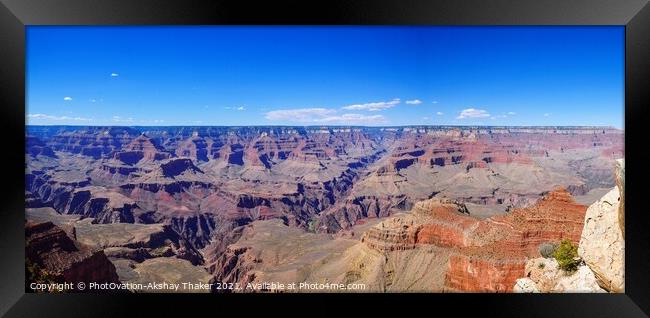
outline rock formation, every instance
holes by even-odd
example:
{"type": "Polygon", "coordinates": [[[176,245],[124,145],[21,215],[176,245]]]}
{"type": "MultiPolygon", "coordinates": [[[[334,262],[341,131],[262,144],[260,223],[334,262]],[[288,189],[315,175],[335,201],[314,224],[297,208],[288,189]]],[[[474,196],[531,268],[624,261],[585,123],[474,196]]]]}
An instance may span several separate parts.
{"type": "Polygon", "coordinates": [[[623,233],[624,211],[622,207],[624,200],[624,160],[617,160],[615,171],[616,186],[588,208],[585,215],[584,226],[582,230],[577,253],[585,265],[580,265],[575,273],[566,273],[560,270],[555,260],[540,258],[530,260],[526,265],[525,278],[518,279],[515,285],[515,292],[624,292],[625,281],[624,268],[624,240],[623,233]]]}
{"type": "MultiPolygon", "coordinates": [[[[279,223],[268,224],[257,221],[247,226],[235,243],[228,246],[223,253],[209,262],[216,281],[237,282],[260,282],[277,279],[288,283],[311,279],[338,282],[367,284],[367,291],[437,291],[470,292],[511,292],[518,278],[524,276],[527,260],[536,256],[538,243],[566,238],[577,243],[586,207],[574,202],[567,191],[558,190],[548,194],[534,206],[522,209],[516,209],[507,215],[480,220],[471,216],[462,202],[444,198],[435,198],[417,203],[409,213],[389,218],[373,225],[361,222],[345,234],[329,240],[321,234],[300,234],[279,223]],[[361,233],[359,243],[354,243],[357,233],[361,233]]],[[[571,282],[562,281],[563,286],[573,286],[571,282]]]]}
{"type": "Polygon", "coordinates": [[[450,249],[450,256],[444,282],[442,289],[450,291],[481,291],[502,292],[511,291],[516,279],[522,276],[527,259],[536,255],[538,245],[544,242],[567,239],[578,242],[586,207],[574,202],[569,193],[564,190],[558,190],[549,193],[532,207],[515,210],[505,215],[492,217],[482,221],[470,216],[464,204],[447,199],[433,199],[417,203],[410,214],[385,221],[367,231],[362,238],[362,242],[372,248],[385,253],[416,248],[430,244],[438,247],[450,249]]]}
{"type": "Polygon", "coordinates": [[[512,291],[522,293],[538,292],[549,293],[558,293],[567,292],[572,293],[581,292],[585,293],[606,292],[598,284],[595,276],[588,266],[583,265],[579,266],[575,272],[567,273],[559,269],[557,261],[552,258],[536,258],[528,261],[525,267],[524,278],[518,278],[512,291]]]}
{"type": "Polygon", "coordinates": [[[446,286],[453,290],[466,291],[510,291],[516,279],[521,276],[527,259],[537,255],[537,248],[541,243],[565,239],[577,242],[582,224],[586,207],[575,202],[567,191],[559,190],[548,194],[533,206],[521,209],[517,209],[505,215],[489,218],[479,224],[470,236],[472,242],[467,248],[461,249],[459,255],[455,256],[450,263],[446,286]],[[457,270],[462,268],[463,264],[470,264],[484,269],[485,273],[467,270],[457,270]],[[484,276],[497,275],[487,281],[484,276]]]}
{"type": "Polygon", "coordinates": [[[625,199],[624,201],[625,195],[625,167],[623,158],[616,160],[615,176],[616,180],[616,184],[619,190],[620,194],[618,213],[618,221],[621,232],[624,240],[625,238],[625,199]]]}
{"type": "Polygon", "coordinates": [[[25,252],[27,262],[37,266],[31,268],[32,272],[27,274],[36,277],[46,276],[58,283],[66,282],[71,283],[82,282],[86,283],[95,282],[100,283],[111,282],[115,283],[119,282],[115,267],[108,259],[102,250],[78,242],[62,229],[50,222],[38,223],[27,222],[25,226],[26,246],[25,252]]]}
{"type": "MultiPolygon", "coordinates": [[[[120,273],[130,273],[127,264],[186,267],[162,259],[179,258],[207,268],[216,276],[243,279],[248,276],[230,274],[229,263],[236,257],[247,261],[233,268],[248,268],[248,258],[242,257],[256,249],[251,246],[238,256],[230,246],[238,241],[244,228],[256,222],[276,220],[291,228],[317,235],[363,238],[363,255],[372,255],[373,264],[382,264],[375,254],[395,253],[394,260],[377,268],[386,269],[385,277],[376,272],[376,278],[393,284],[374,284],[386,290],[408,286],[427,287],[418,283],[409,285],[410,275],[388,279],[403,267],[418,263],[432,271],[429,277],[450,290],[509,290],[515,273],[523,271],[524,263],[539,243],[566,237],[578,241],[575,229],[582,227],[579,204],[567,199],[573,195],[590,205],[598,192],[615,184],[610,171],[613,156],[622,156],[622,130],[596,127],[451,127],[440,126],[388,127],[106,127],[28,126],[26,152],[26,205],[30,208],[51,208],[56,211],[53,218],[79,216],[90,221],[89,226],[121,224],[150,225],[163,228],[160,240],[171,242],[156,246],[102,246],[113,260],[118,260],[120,273]],[[423,213],[393,219],[363,235],[358,228],[396,214],[408,213],[412,209],[423,213]],[[486,281],[462,268],[475,267],[491,278],[486,281]],[[417,203],[432,198],[439,200],[428,210],[417,203]],[[428,250],[436,250],[443,258],[429,259],[428,250]],[[411,255],[416,262],[401,264],[406,254],[411,255]],[[564,207],[568,213],[560,213],[553,205],[564,207]],[[433,269],[431,263],[445,268],[445,272],[433,269]],[[552,192],[561,185],[568,193],[552,192]]],[[[347,280],[352,281],[355,275],[352,271],[347,280]]]]}
{"type": "Polygon", "coordinates": [[[597,202],[591,205],[587,211],[585,222],[578,250],[579,255],[595,274],[601,287],[612,292],[624,292],[625,280],[624,270],[625,246],[622,229],[623,225],[618,222],[625,220],[620,216],[624,214],[620,206],[624,200],[621,187],[624,183],[624,170],[618,169],[624,167],[622,162],[616,166],[617,186],[597,202]]]}

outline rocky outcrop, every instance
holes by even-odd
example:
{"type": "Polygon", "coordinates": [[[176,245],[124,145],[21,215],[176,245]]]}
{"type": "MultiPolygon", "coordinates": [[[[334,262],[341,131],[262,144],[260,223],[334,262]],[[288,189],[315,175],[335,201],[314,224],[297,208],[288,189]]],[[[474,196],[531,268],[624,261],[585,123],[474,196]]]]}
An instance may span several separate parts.
{"type": "Polygon", "coordinates": [[[412,210],[412,214],[407,216],[391,218],[371,228],[365,232],[361,240],[371,248],[381,251],[389,251],[413,249],[419,244],[431,244],[443,247],[466,246],[465,231],[475,224],[476,220],[468,217],[467,209],[464,204],[448,199],[436,199],[416,203],[412,210]]]}
{"type": "Polygon", "coordinates": [[[371,248],[382,252],[413,249],[416,247],[416,243],[417,227],[413,219],[393,218],[383,222],[378,226],[372,228],[363,234],[361,241],[371,248]]]}
{"type": "Polygon", "coordinates": [[[536,292],[551,293],[587,293],[606,292],[598,284],[595,276],[588,266],[583,265],[579,266],[575,272],[566,272],[560,269],[556,260],[552,258],[536,258],[528,261],[525,267],[524,278],[518,278],[512,291],[520,293],[532,293],[536,292]]]}
{"type": "Polygon", "coordinates": [[[26,259],[31,265],[32,277],[49,277],[56,282],[86,283],[95,282],[101,283],[106,282],[119,282],[115,267],[108,259],[101,249],[97,249],[78,242],[69,236],[64,230],[50,222],[40,223],[27,222],[25,226],[26,246],[26,259]]]}
{"type": "Polygon", "coordinates": [[[32,136],[26,136],[26,153],[33,157],[36,157],[40,155],[53,158],[57,158],[57,157],[53,150],[42,141],[36,137],[32,136]]]}
{"type": "Polygon", "coordinates": [[[140,134],[136,129],[128,127],[68,127],[57,126],[39,131],[39,129],[32,130],[54,150],[77,154],[97,159],[109,157],[140,134]]]}
{"type": "Polygon", "coordinates": [[[605,290],[600,287],[594,274],[589,267],[582,265],[584,266],[579,266],[576,272],[566,276],[560,277],[553,291],[561,293],[574,293],[578,292],[597,293],[605,292],[605,290]]]}
{"type": "Polygon", "coordinates": [[[179,158],[175,159],[171,159],[161,164],[161,168],[164,176],[167,177],[175,177],[183,173],[202,173],[202,171],[196,167],[190,159],[179,158]]]}
{"type": "MultiPolygon", "coordinates": [[[[497,262],[493,251],[503,251],[506,262],[533,253],[540,242],[567,237],[576,241],[575,228],[582,228],[577,206],[559,196],[541,204],[539,209],[522,212],[520,208],[529,207],[558,185],[565,185],[575,194],[586,194],[596,186],[612,186],[614,179],[601,173],[601,167],[622,149],[621,130],[590,127],[253,127],[97,127],[29,126],[26,133],[33,138],[27,153],[26,181],[27,205],[34,207],[51,207],[61,214],[92,218],[96,224],[127,223],[164,224],[187,244],[185,259],[191,259],[199,248],[213,260],[225,252],[232,241],[216,242],[226,238],[236,239],[235,229],[260,220],[279,220],[284,224],[321,235],[354,233],[353,227],[415,208],[418,202],[432,198],[453,198],[452,207],[426,213],[385,223],[384,229],[372,228],[364,238],[363,244],[374,253],[412,252],[418,254],[421,246],[436,247],[457,258],[454,264],[474,264],[495,277],[507,266],[497,262]],[[565,211],[553,210],[545,215],[545,203],[561,205],[565,211]],[[480,248],[487,252],[469,252],[468,248],[480,248]],[[507,211],[511,217],[493,217],[507,211]],[[467,211],[458,211],[463,204],[467,211]]],[[[144,250],[140,247],[110,246],[110,255],[121,259],[138,260],[169,254],[169,249],[144,250]]],[[[462,285],[481,278],[456,276],[462,285]]],[[[180,243],[178,249],[171,248],[174,256],[185,253],[180,243]]]]}
{"type": "Polygon", "coordinates": [[[517,278],[522,277],[525,269],[526,260],[537,255],[537,249],[540,243],[568,239],[577,243],[586,207],[575,202],[567,191],[559,190],[548,194],[536,204],[528,208],[516,209],[512,212],[502,216],[493,217],[479,223],[474,231],[469,232],[468,239],[469,243],[466,248],[461,248],[456,256],[451,258],[445,286],[451,290],[460,291],[497,291],[511,292],[517,278]]]}
{"type": "Polygon", "coordinates": [[[619,227],[621,231],[623,238],[625,238],[625,191],[625,169],[624,158],[616,160],[615,174],[616,186],[618,186],[620,199],[619,200],[618,215],[618,219],[619,227]]]}
{"type": "Polygon", "coordinates": [[[203,263],[202,255],[185,237],[175,231],[170,224],[136,224],[122,223],[100,224],[90,224],[84,221],[80,221],[75,224],[78,240],[82,243],[104,249],[106,255],[112,259],[119,258],[141,262],[145,259],[161,257],[175,257],[187,260],[196,265],[203,263]]]}
{"type": "Polygon", "coordinates": [[[450,254],[444,281],[444,290],[449,291],[494,292],[510,292],[518,278],[523,276],[527,258],[536,257],[538,245],[544,242],[568,239],[576,243],[579,239],[586,207],[575,202],[566,190],[559,189],[549,193],[534,205],[526,208],[516,209],[506,215],[493,217],[482,221],[470,216],[465,205],[455,200],[436,198],[417,203],[409,214],[388,219],[366,231],[360,240],[368,247],[382,253],[412,250],[428,245],[446,249],[450,254]]]}
{"type": "Polygon", "coordinates": [[[624,160],[617,160],[615,171],[616,187],[611,190],[587,209],[578,248],[578,255],[585,264],[579,266],[575,273],[566,273],[560,270],[555,260],[540,258],[530,260],[526,266],[525,277],[518,280],[515,285],[515,291],[526,292],[624,292],[625,285],[624,260],[624,240],[623,233],[624,211],[621,207],[624,201],[624,160]]]}
{"type": "Polygon", "coordinates": [[[69,202],[63,210],[68,214],[78,214],[84,217],[89,217],[94,218],[93,222],[98,223],[119,223],[123,222],[130,223],[134,223],[134,210],[138,208],[137,204],[131,199],[117,192],[109,191],[102,187],[91,186],[75,189],[72,193],[69,202]]]}
{"type": "Polygon", "coordinates": [[[450,258],[449,267],[445,277],[445,289],[452,291],[475,292],[510,292],[512,289],[512,283],[521,275],[522,267],[521,261],[516,259],[509,259],[499,260],[482,257],[469,257],[465,255],[455,255],[450,258]]]}
{"type": "Polygon", "coordinates": [[[534,281],[533,281],[529,278],[521,278],[517,279],[514,287],[513,288],[513,292],[516,293],[538,293],[540,292],[536,285],[534,281]]]}
{"type": "MultiPolygon", "coordinates": [[[[233,283],[238,283],[244,286],[255,279],[255,275],[250,271],[254,269],[255,264],[262,261],[249,252],[249,247],[238,247],[232,246],[227,248],[222,256],[217,259],[215,263],[211,265],[210,271],[216,274],[210,282],[233,283]]],[[[228,290],[213,290],[216,292],[228,292],[228,290]]]]}
{"type": "Polygon", "coordinates": [[[168,153],[154,141],[145,134],[141,134],[114,154],[114,158],[128,165],[134,165],[142,161],[150,161],[168,159],[172,155],[168,153]]]}
{"type": "Polygon", "coordinates": [[[26,177],[26,189],[30,194],[32,206],[50,206],[62,214],[74,214],[89,218],[94,218],[95,223],[107,223],[124,222],[133,223],[135,219],[134,214],[139,208],[133,199],[127,197],[120,193],[101,186],[91,186],[89,177],[84,177],[73,174],[57,173],[50,174],[34,171],[26,177]]]}
{"type": "MultiPolygon", "coordinates": [[[[615,187],[598,201],[588,208],[585,218],[585,222],[578,250],[578,254],[595,274],[600,285],[605,289],[612,292],[624,292],[625,282],[624,268],[625,244],[619,216],[624,213],[620,208],[620,204],[623,200],[619,187],[615,187]]],[[[620,180],[624,175],[624,171],[617,170],[617,184],[623,184],[624,180],[620,180]]]]}
{"type": "Polygon", "coordinates": [[[180,143],[176,150],[176,155],[180,157],[188,157],[193,159],[197,161],[208,161],[208,155],[209,145],[212,141],[208,139],[198,136],[198,132],[196,135],[180,143]]]}

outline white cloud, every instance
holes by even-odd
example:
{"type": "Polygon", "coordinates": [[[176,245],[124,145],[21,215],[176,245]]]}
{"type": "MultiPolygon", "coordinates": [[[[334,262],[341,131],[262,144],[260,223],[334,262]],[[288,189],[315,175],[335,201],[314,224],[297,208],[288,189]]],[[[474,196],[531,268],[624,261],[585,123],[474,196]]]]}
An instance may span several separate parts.
{"type": "Polygon", "coordinates": [[[71,101],[72,99],[72,97],[67,96],[62,99],[65,101],[71,101]]]}
{"type": "Polygon", "coordinates": [[[516,115],[516,113],[511,111],[506,114],[508,115],[516,115]]]}
{"type": "Polygon", "coordinates": [[[426,117],[422,117],[423,120],[429,120],[429,117],[425,116],[426,117]]]}
{"type": "Polygon", "coordinates": [[[245,110],[245,107],[244,106],[240,106],[236,108],[236,110],[241,111],[245,110]]]}
{"type": "Polygon", "coordinates": [[[57,116],[42,114],[37,114],[39,113],[35,114],[28,114],[27,116],[29,119],[38,120],[63,121],[91,121],[94,119],[82,117],[57,116]]]}
{"type": "Polygon", "coordinates": [[[114,72],[109,75],[112,77],[117,77],[120,75],[118,73],[114,73],[114,72]]]}
{"type": "Polygon", "coordinates": [[[130,123],[134,121],[134,119],[130,117],[128,118],[123,118],[119,116],[113,116],[112,119],[115,122],[126,122],[130,123]]]}
{"type": "Polygon", "coordinates": [[[413,99],[415,100],[408,100],[404,103],[408,104],[413,105],[418,105],[422,103],[422,101],[418,99],[413,99]]]}
{"type": "Polygon", "coordinates": [[[331,109],[321,108],[304,108],[302,109],[290,109],[278,110],[270,111],[265,114],[265,118],[269,120],[276,121],[281,121],[308,122],[314,122],[314,119],[319,118],[323,118],[332,115],[337,111],[331,109]]]}
{"type": "Polygon", "coordinates": [[[550,113],[546,113],[542,116],[547,117],[548,117],[552,114],[550,113]]]}
{"type": "Polygon", "coordinates": [[[437,101],[432,101],[433,104],[437,104],[439,102],[437,101]]]}
{"type": "Polygon", "coordinates": [[[435,114],[439,116],[445,115],[444,114],[444,113],[439,111],[435,114]]]}
{"type": "Polygon", "coordinates": [[[90,102],[94,103],[98,100],[95,99],[90,99],[90,102]]]}
{"type": "Polygon", "coordinates": [[[470,108],[461,111],[457,119],[474,118],[481,118],[490,117],[490,114],[485,110],[470,108]]]}
{"type": "Polygon", "coordinates": [[[343,109],[350,110],[360,110],[375,111],[379,111],[390,108],[394,107],[400,103],[400,98],[396,98],[392,100],[387,102],[374,102],[362,104],[355,104],[342,107],[343,109]]]}
{"type": "Polygon", "coordinates": [[[321,119],[316,120],[317,123],[329,123],[352,124],[378,124],[387,122],[386,118],[382,115],[365,115],[352,113],[349,113],[336,116],[328,116],[321,119]]]}
{"type": "Polygon", "coordinates": [[[269,111],[265,115],[265,119],[273,121],[279,121],[292,122],[306,124],[336,124],[376,124],[388,122],[383,115],[365,115],[352,113],[338,114],[336,110],[324,108],[304,108],[302,109],[289,109],[269,111]]]}

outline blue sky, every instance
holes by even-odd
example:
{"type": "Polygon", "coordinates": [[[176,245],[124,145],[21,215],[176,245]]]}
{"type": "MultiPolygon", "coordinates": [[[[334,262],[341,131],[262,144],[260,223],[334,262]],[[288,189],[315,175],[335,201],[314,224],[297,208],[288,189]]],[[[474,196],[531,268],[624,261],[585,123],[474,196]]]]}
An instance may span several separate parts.
{"type": "Polygon", "coordinates": [[[27,123],[34,125],[439,125],[604,125],[622,128],[624,112],[624,27],[287,27],[62,27],[28,26],[27,31],[27,123]]]}

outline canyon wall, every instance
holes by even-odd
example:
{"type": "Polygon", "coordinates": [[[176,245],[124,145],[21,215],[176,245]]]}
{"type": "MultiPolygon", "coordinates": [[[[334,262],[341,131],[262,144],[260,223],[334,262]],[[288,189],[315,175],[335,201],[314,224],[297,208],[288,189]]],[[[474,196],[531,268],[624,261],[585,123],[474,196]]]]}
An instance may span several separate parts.
{"type": "Polygon", "coordinates": [[[75,284],[80,282],[87,283],[93,282],[102,283],[115,283],[119,282],[115,267],[108,259],[101,249],[94,248],[76,241],[73,236],[51,222],[37,223],[27,222],[25,226],[26,246],[25,253],[28,266],[27,279],[27,287],[31,276],[34,282],[40,282],[45,277],[53,282],[60,283],[66,282],[75,284]]]}
{"type": "Polygon", "coordinates": [[[525,262],[542,242],[567,238],[578,242],[584,216],[583,208],[570,197],[579,196],[589,201],[593,193],[612,186],[617,182],[610,172],[614,158],[623,156],[623,131],[611,128],[591,127],[458,127],[436,126],[391,127],[107,127],[27,126],[26,154],[26,204],[29,209],[51,208],[58,215],[78,218],[85,226],[99,228],[116,224],[156,226],[157,244],[144,246],[99,244],[122,271],[154,259],[175,258],[204,268],[217,279],[252,280],[246,273],[253,269],[256,257],[247,258],[254,248],[241,249],[230,246],[238,242],[248,226],[256,222],[279,220],[283,225],[311,234],[338,237],[356,234],[353,240],[373,252],[416,254],[419,262],[427,262],[423,247],[437,249],[449,258],[434,261],[450,268],[434,279],[444,290],[510,291],[513,273],[524,270],[525,262]],[[386,217],[390,219],[362,234],[358,228],[386,217]]]}
{"type": "Polygon", "coordinates": [[[482,220],[476,219],[465,213],[466,209],[462,204],[448,200],[433,199],[421,202],[416,205],[410,215],[390,219],[379,224],[365,233],[362,240],[368,247],[386,253],[398,250],[412,249],[429,244],[449,249],[450,256],[442,290],[449,291],[494,292],[511,292],[517,278],[522,277],[527,259],[537,256],[538,246],[542,243],[568,239],[577,243],[580,238],[586,207],[575,202],[566,190],[561,189],[549,193],[533,206],[514,210],[507,214],[482,220]]]}
{"type": "Polygon", "coordinates": [[[587,209],[577,251],[582,263],[575,272],[566,272],[558,268],[557,262],[552,259],[539,258],[531,260],[526,267],[525,277],[518,279],[514,290],[520,292],[608,292],[623,293],[625,288],[625,275],[624,271],[625,247],[623,226],[624,218],[624,160],[617,160],[615,168],[616,186],[587,209]],[[544,274],[539,274],[540,270],[544,274]]]}

